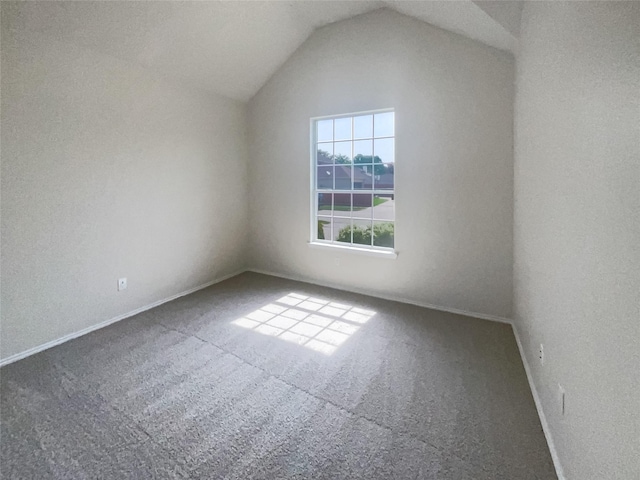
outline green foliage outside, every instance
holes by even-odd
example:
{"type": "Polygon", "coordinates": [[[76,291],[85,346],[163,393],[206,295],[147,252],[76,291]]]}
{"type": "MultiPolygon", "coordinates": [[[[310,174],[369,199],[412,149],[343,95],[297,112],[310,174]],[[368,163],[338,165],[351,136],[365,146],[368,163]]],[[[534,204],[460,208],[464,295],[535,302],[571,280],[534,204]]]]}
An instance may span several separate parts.
{"type": "MultiPolygon", "coordinates": [[[[374,174],[377,175],[383,175],[386,173],[393,173],[394,169],[394,165],[391,163],[385,164],[379,156],[375,156],[358,154],[353,157],[353,164],[356,165],[362,165],[373,164],[374,174]]],[[[331,163],[349,165],[352,163],[348,157],[342,154],[332,155],[323,150],[319,149],[318,152],[318,164],[322,163],[321,159],[326,163],[331,163]]]]}
{"type": "Polygon", "coordinates": [[[374,207],[384,203],[389,199],[385,198],[382,198],[374,195],[373,204],[374,207]]]}
{"type": "Polygon", "coordinates": [[[319,220],[318,223],[318,239],[323,240],[325,239],[323,226],[329,223],[328,221],[319,220]]]}
{"type": "MultiPolygon", "coordinates": [[[[333,208],[334,211],[359,211],[370,207],[353,207],[346,205],[334,205],[333,208]]],[[[373,205],[374,207],[385,203],[388,199],[375,196],[373,200],[373,205]]],[[[332,205],[322,205],[317,209],[321,211],[328,210],[332,210],[332,205]]]]}
{"type": "MultiPolygon", "coordinates": [[[[394,224],[390,222],[385,222],[383,223],[375,223],[373,229],[373,245],[376,246],[394,248],[394,224]]],[[[353,226],[353,244],[371,245],[371,227],[353,226]]],[[[351,241],[351,227],[347,226],[340,230],[336,241],[350,243],[351,241]]]]}

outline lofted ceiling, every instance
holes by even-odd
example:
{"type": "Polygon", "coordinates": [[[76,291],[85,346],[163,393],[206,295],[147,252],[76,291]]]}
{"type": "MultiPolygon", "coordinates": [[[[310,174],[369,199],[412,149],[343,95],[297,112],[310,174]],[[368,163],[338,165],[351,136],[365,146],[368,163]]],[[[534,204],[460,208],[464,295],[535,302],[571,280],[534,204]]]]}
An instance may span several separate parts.
{"type": "Polygon", "coordinates": [[[2,2],[2,34],[29,35],[31,31],[56,40],[70,43],[142,65],[155,71],[228,97],[248,101],[316,28],[363,13],[386,7],[503,50],[515,52],[519,23],[520,1],[482,1],[460,0],[450,1],[358,0],[344,1],[310,0],[286,1],[265,0],[261,1],[212,1],[190,2],[167,1],[35,2],[2,2]]]}

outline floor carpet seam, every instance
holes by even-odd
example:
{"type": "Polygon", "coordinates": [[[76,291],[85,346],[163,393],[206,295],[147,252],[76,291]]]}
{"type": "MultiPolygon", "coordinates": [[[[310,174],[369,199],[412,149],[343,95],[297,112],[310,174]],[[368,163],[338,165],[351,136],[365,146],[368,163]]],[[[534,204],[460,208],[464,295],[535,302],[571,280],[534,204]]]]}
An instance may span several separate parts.
{"type": "MultiPolygon", "coordinates": [[[[519,400],[526,392],[516,347],[495,329],[464,321],[454,322],[437,312],[421,313],[409,306],[359,303],[337,291],[330,294],[290,281],[291,285],[249,274],[223,284],[136,316],[133,322],[123,322],[49,351],[2,369],[2,399],[15,408],[10,425],[3,421],[3,431],[11,440],[3,445],[1,462],[18,478],[61,477],[123,478],[125,472],[158,478],[314,478],[430,478],[479,480],[553,478],[540,430],[531,421],[534,417],[531,404],[519,400]],[[361,324],[357,333],[333,355],[325,355],[251,330],[252,322],[235,327],[233,318],[256,317],[247,313],[282,295],[294,294],[327,298],[376,311],[376,321],[361,324]],[[30,393],[24,400],[11,393],[16,386],[30,393]],[[38,401],[41,392],[49,401],[38,401]]],[[[266,314],[254,319],[269,322],[266,314]]]]}
{"type": "MultiPolygon", "coordinates": [[[[287,385],[316,399],[347,413],[355,418],[365,420],[396,435],[408,437],[432,448],[439,450],[437,446],[431,443],[413,435],[408,432],[399,432],[391,427],[382,424],[372,419],[335,403],[330,400],[317,395],[309,391],[290,383],[279,376],[268,371],[263,368],[253,364],[223,346],[210,341],[198,336],[198,335],[185,332],[161,324],[166,328],[186,336],[194,338],[213,346],[230,355],[248,365],[287,385]]],[[[454,452],[452,452],[455,456],[464,461],[465,460],[461,458],[454,452]]]]}

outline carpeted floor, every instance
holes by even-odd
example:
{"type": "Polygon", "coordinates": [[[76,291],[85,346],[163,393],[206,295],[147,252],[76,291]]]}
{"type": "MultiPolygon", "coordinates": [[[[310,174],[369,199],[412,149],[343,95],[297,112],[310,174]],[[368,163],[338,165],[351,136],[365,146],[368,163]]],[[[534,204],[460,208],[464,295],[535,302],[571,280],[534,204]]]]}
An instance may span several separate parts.
{"type": "Polygon", "coordinates": [[[553,466],[510,326],[251,273],[247,273],[0,369],[1,371],[1,477],[8,479],[119,479],[136,478],[267,479],[290,478],[329,479],[556,479],[553,466]]]}

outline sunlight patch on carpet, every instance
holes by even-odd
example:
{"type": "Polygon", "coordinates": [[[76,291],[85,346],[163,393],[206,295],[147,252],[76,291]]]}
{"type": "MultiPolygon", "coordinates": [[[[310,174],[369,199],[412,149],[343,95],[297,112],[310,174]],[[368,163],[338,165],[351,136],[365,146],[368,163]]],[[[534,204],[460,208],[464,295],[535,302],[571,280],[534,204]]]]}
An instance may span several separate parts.
{"type": "Polygon", "coordinates": [[[300,294],[292,292],[232,322],[234,325],[255,331],[262,334],[279,338],[288,342],[303,346],[326,355],[330,355],[363,325],[374,316],[377,312],[346,304],[300,294]]]}

